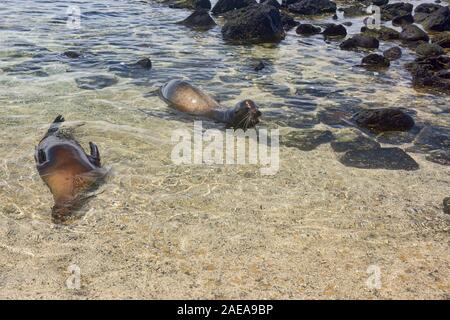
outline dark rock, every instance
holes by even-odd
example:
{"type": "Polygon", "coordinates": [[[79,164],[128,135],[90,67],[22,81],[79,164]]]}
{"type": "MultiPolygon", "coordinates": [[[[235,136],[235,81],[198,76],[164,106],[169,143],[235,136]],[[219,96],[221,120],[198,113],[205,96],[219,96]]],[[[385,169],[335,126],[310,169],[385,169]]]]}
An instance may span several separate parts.
{"type": "Polygon", "coordinates": [[[257,4],[258,3],[254,0],[218,0],[214,7],[212,8],[211,12],[216,15],[218,14],[222,14],[229,11],[243,8],[248,6],[257,4]]]}
{"type": "Polygon", "coordinates": [[[327,143],[332,141],[334,137],[330,130],[315,130],[309,129],[311,130],[292,131],[290,132],[282,138],[283,144],[288,147],[293,147],[305,151],[309,151],[313,150],[322,144],[327,143]]]}
{"type": "Polygon", "coordinates": [[[376,133],[388,131],[409,131],[414,125],[414,121],[412,117],[400,109],[398,108],[384,108],[380,109],[368,109],[360,111],[353,116],[351,120],[359,126],[367,129],[371,131],[376,133]]]}
{"type": "Polygon", "coordinates": [[[152,63],[150,59],[148,58],[144,58],[142,59],[137,62],[136,61],[136,65],[148,70],[152,68],[152,63]]]}
{"type": "Polygon", "coordinates": [[[366,6],[362,4],[358,3],[349,7],[343,8],[343,12],[345,17],[355,17],[367,15],[369,14],[366,11],[366,6]]]}
{"type": "Polygon", "coordinates": [[[260,61],[254,68],[255,71],[259,71],[265,68],[265,65],[263,61],[260,61]]]}
{"type": "Polygon", "coordinates": [[[283,11],[280,11],[281,18],[282,24],[285,30],[288,31],[300,24],[291,16],[291,15],[283,11]]]}
{"type": "Polygon", "coordinates": [[[426,3],[425,3],[418,5],[414,10],[414,15],[415,21],[420,23],[421,22],[425,20],[429,15],[442,8],[444,7],[437,4],[426,3]]]}
{"type": "Polygon", "coordinates": [[[450,9],[447,7],[442,7],[442,8],[428,15],[421,23],[426,30],[433,31],[450,31],[450,9]]]}
{"type": "Polygon", "coordinates": [[[74,59],[79,58],[81,55],[81,53],[74,51],[66,51],[62,54],[69,58],[74,59]]]}
{"type": "Polygon", "coordinates": [[[441,165],[450,166],[450,151],[448,150],[432,150],[434,151],[430,151],[430,153],[426,155],[425,159],[431,162],[437,163],[441,165]]]}
{"type": "Polygon", "coordinates": [[[336,4],[332,1],[328,0],[299,0],[294,3],[289,5],[288,6],[288,10],[298,14],[307,15],[315,15],[327,13],[335,13],[337,8],[336,4]]]}
{"type": "Polygon", "coordinates": [[[388,49],[383,52],[384,57],[392,61],[401,58],[402,54],[401,48],[399,47],[393,47],[388,49]]]}
{"type": "Polygon", "coordinates": [[[381,8],[381,19],[385,21],[389,21],[399,16],[404,16],[412,13],[413,7],[413,5],[408,3],[401,2],[399,3],[387,4],[381,8]]]}
{"type": "Polygon", "coordinates": [[[426,43],[421,43],[423,44],[418,45],[415,50],[418,55],[423,57],[427,57],[438,56],[442,55],[444,52],[443,50],[439,45],[426,43]]]}
{"type": "Polygon", "coordinates": [[[379,46],[379,42],[376,38],[359,34],[352,37],[346,40],[340,44],[340,48],[344,50],[351,50],[359,48],[370,49],[377,49],[379,46]]]}
{"type": "Polygon", "coordinates": [[[386,40],[384,41],[390,40],[399,39],[400,35],[400,33],[396,30],[388,27],[382,26],[380,28],[376,28],[370,29],[372,28],[363,27],[362,26],[361,31],[364,35],[373,37],[378,39],[379,40],[386,40]]]}
{"type": "Polygon", "coordinates": [[[362,59],[362,65],[367,68],[370,69],[376,69],[387,68],[390,66],[390,62],[389,59],[388,59],[383,56],[379,54],[374,53],[366,56],[362,59]]]}
{"type": "Polygon", "coordinates": [[[279,9],[281,6],[280,2],[276,0],[265,0],[260,2],[260,3],[263,4],[274,6],[275,8],[279,9]]]}
{"type": "Polygon", "coordinates": [[[331,142],[332,149],[336,152],[346,152],[352,150],[370,150],[382,148],[379,143],[365,136],[364,136],[357,132],[352,130],[342,130],[338,135],[335,140],[331,142]]]}
{"type": "Polygon", "coordinates": [[[400,39],[407,41],[423,41],[427,42],[429,41],[429,37],[426,32],[425,32],[417,26],[415,25],[403,25],[402,30],[400,34],[400,39]]]}
{"type": "Polygon", "coordinates": [[[75,80],[79,88],[87,90],[93,90],[102,89],[113,85],[117,83],[118,81],[115,77],[105,76],[99,75],[97,76],[90,76],[79,78],[75,80]]]}
{"type": "Polygon", "coordinates": [[[300,24],[297,28],[295,33],[306,36],[317,34],[321,32],[321,28],[319,27],[317,27],[311,24],[300,24]]]}
{"type": "Polygon", "coordinates": [[[332,17],[333,20],[338,20],[338,18],[337,14],[334,14],[332,17]]]}
{"type": "Polygon", "coordinates": [[[343,110],[340,108],[326,108],[326,109],[319,111],[317,115],[318,119],[320,122],[330,126],[337,127],[348,126],[349,124],[348,120],[350,119],[355,110],[343,110]]]}
{"type": "Polygon", "coordinates": [[[389,0],[372,0],[372,4],[378,6],[383,6],[388,4],[389,2],[389,0]]]}
{"type": "Polygon", "coordinates": [[[398,170],[418,170],[419,166],[416,161],[401,149],[396,147],[392,148],[382,148],[367,150],[353,150],[347,151],[344,155],[339,158],[339,161],[346,166],[364,169],[375,169],[398,170]]]}
{"type": "Polygon", "coordinates": [[[377,135],[376,139],[379,143],[397,145],[411,143],[417,135],[411,132],[391,131],[386,131],[388,132],[381,132],[381,133],[377,135]]]}
{"type": "Polygon", "coordinates": [[[435,91],[446,93],[450,93],[450,80],[446,76],[446,72],[450,67],[450,57],[441,55],[443,56],[433,57],[418,58],[413,62],[406,65],[407,69],[411,72],[413,80],[413,85],[417,88],[423,88],[435,91]]]}
{"type": "Polygon", "coordinates": [[[428,126],[423,129],[419,133],[414,141],[414,151],[419,152],[426,152],[434,150],[450,150],[450,128],[446,127],[438,126],[428,126]]]}
{"type": "Polygon", "coordinates": [[[342,25],[349,27],[353,25],[354,24],[350,21],[345,21],[347,22],[343,22],[342,25]]]}
{"type": "Polygon", "coordinates": [[[204,9],[198,9],[195,11],[188,17],[184,20],[178,23],[187,26],[194,29],[206,30],[216,26],[215,22],[209,14],[208,10],[204,9]]]}
{"type": "Polygon", "coordinates": [[[272,6],[262,5],[251,5],[235,11],[231,14],[228,15],[227,20],[222,29],[222,35],[224,40],[237,43],[255,43],[278,42],[282,40],[285,36],[285,32],[283,27],[279,10],[272,6]]]}
{"type": "Polygon", "coordinates": [[[446,33],[441,33],[432,38],[432,43],[433,43],[438,45],[443,48],[450,48],[450,34],[446,33]]]}
{"type": "Polygon", "coordinates": [[[211,4],[210,0],[164,0],[159,2],[168,3],[169,7],[173,8],[184,9],[193,9],[191,10],[202,8],[207,10],[211,9],[211,4]]]}
{"type": "Polygon", "coordinates": [[[450,197],[448,197],[443,200],[443,210],[445,214],[450,214],[450,197]]]}
{"type": "Polygon", "coordinates": [[[395,17],[392,21],[392,24],[395,26],[401,26],[405,24],[410,24],[414,23],[414,17],[410,14],[406,14],[408,15],[399,16],[395,17]]]}
{"type": "Polygon", "coordinates": [[[345,27],[343,25],[339,24],[328,24],[323,32],[323,35],[326,37],[344,37],[347,35],[347,31],[345,27]]]}

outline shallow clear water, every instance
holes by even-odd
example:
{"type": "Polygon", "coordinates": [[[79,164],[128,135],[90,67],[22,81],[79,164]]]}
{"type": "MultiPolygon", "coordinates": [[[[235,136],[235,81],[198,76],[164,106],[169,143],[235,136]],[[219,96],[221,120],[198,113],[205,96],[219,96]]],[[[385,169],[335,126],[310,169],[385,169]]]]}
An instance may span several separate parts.
{"type": "MultiPolygon", "coordinates": [[[[174,166],[170,159],[172,129],[192,127],[192,119],[171,111],[156,95],[158,87],[173,77],[190,79],[217,98],[222,105],[229,106],[244,98],[253,99],[259,104],[264,115],[262,126],[279,127],[285,132],[295,128],[324,127],[314,118],[318,111],[333,107],[348,109],[352,107],[403,107],[416,110],[416,121],[446,126],[450,124],[450,104],[447,96],[419,93],[412,88],[410,74],[401,66],[415,57],[408,51],[385,72],[374,73],[357,67],[364,54],[339,50],[339,42],[325,42],[321,36],[302,38],[292,29],[279,45],[231,46],[222,41],[219,26],[207,32],[192,31],[175,23],[190,14],[185,10],[174,10],[150,1],[53,1],[7,0],[0,4],[0,75],[0,217],[5,234],[1,243],[11,262],[25,268],[14,252],[32,252],[37,270],[48,266],[49,273],[64,278],[59,269],[75,261],[91,271],[89,280],[101,289],[87,292],[87,296],[146,296],[152,288],[153,297],[185,297],[189,292],[198,297],[281,297],[322,296],[326,282],[316,291],[310,281],[321,272],[316,260],[310,269],[301,268],[294,274],[308,274],[303,280],[304,292],[291,287],[289,272],[307,255],[313,262],[317,253],[304,251],[310,246],[322,245],[324,259],[337,264],[327,244],[331,241],[344,250],[343,261],[358,259],[346,250],[353,245],[361,261],[377,260],[362,257],[369,244],[379,240],[382,248],[385,240],[401,246],[405,239],[425,237],[435,249],[436,265],[448,266],[448,256],[438,254],[445,247],[446,222],[434,217],[450,185],[448,168],[427,162],[421,155],[414,156],[422,168],[414,173],[346,168],[339,164],[327,146],[309,153],[282,147],[280,173],[272,177],[262,177],[254,166],[174,166]],[[50,220],[52,197],[36,172],[33,157],[34,147],[57,114],[63,114],[67,120],[85,122],[76,131],[76,137],[85,147],[90,140],[99,145],[105,165],[111,168],[112,175],[95,198],[87,204],[83,218],[62,230],[53,230],[50,220]],[[110,265],[123,265],[125,272],[137,272],[131,260],[142,266],[155,260],[164,265],[149,267],[162,287],[128,279],[133,285],[116,279],[112,269],[104,266],[102,259],[110,265]],[[272,286],[262,282],[235,281],[231,287],[224,283],[236,274],[252,272],[254,263],[258,272],[270,274],[272,286]],[[86,90],[79,87],[85,77],[102,76],[116,83],[99,90],[86,90]],[[67,29],[66,21],[68,5],[78,5],[81,10],[81,30],[67,29]],[[151,58],[154,67],[149,71],[132,71],[127,66],[145,57],[151,58]],[[193,285],[188,275],[201,269],[214,275],[210,280],[193,285]],[[431,235],[416,227],[416,219],[440,231],[431,235]],[[68,59],[62,53],[68,50],[80,51],[83,55],[80,59],[68,59]],[[63,244],[74,236],[78,243],[69,246],[80,255],[72,256],[63,244]],[[108,275],[118,281],[120,291],[110,291],[108,275]],[[268,67],[256,73],[253,68],[262,59],[268,67]],[[432,222],[423,222],[415,213],[432,215],[432,222]],[[162,288],[179,283],[180,287],[174,291],[162,288]],[[171,275],[157,274],[161,268],[171,275]],[[216,266],[207,270],[208,260],[216,266]],[[184,260],[172,265],[172,258],[184,260]],[[294,250],[302,246],[303,254],[294,250]]],[[[379,263],[398,268],[394,253],[372,248],[376,255],[389,257],[379,263]]],[[[352,296],[353,292],[364,293],[363,280],[354,287],[335,291],[334,296],[352,296]]],[[[10,295],[15,295],[15,279],[4,275],[10,295]]],[[[354,280],[350,272],[334,281],[345,284],[354,280]]],[[[356,22],[348,31],[354,34],[361,26],[360,19],[341,19],[356,22]]],[[[397,292],[387,291],[384,296],[408,296],[408,291],[397,292]]],[[[361,262],[357,276],[364,279],[365,263],[361,262]]],[[[52,295],[52,285],[44,287],[42,295],[52,295]]],[[[425,279],[412,289],[420,293],[425,279]]],[[[9,265],[2,271],[9,276],[13,266],[9,265]]],[[[382,43],[380,49],[389,48],[393,43],[382,43]]],[[[395,291],[399,284],[393,281],[390,288],[395,291]]],[[[323,17],[319,23],[332,21],[323,17]]],[[[208,126],[222,128],[211,122],[208,126]]]]}

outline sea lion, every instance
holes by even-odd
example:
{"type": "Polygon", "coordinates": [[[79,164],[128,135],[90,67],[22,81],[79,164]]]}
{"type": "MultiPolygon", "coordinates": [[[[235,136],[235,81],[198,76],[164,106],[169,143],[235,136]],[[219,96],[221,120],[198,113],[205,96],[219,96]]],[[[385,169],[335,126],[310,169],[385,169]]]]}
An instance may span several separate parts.
{"type": "Polygon", "coordinates": [[[200,89],[183,80],[171,80],[160,88],[159,94],[161,99],[166,102],[169,106],[173,107],[178,110],[190,114],[204,116],[226,124],[227,128],[232,128],[237,129],[241,128],[245,130],[255,126],[259,121],[261,113],[254,101],[248,99],[241,101],[233,108],[222,108],[217,101],[200,89]]]}
{"type": "Polygon", "coordinates": [[[54,205],[52,209],[52,218],[54,222],[59,222],[63,221],[71,214],[74,209],[79,208],[85,198],[83,200],[82,193],[97,185],[97,182],[106,175],[106,170],[101,167],[99,148],[94,143],[90,142],[90,155],[87,155],[82,147],[74,139],[69,132],[60,130],[61,125],[65,120],[60,114],[53,122],[45,135],[36,148],[35,155],[36,167],[41,177],[49,188],[54,198],[54,205]]]}

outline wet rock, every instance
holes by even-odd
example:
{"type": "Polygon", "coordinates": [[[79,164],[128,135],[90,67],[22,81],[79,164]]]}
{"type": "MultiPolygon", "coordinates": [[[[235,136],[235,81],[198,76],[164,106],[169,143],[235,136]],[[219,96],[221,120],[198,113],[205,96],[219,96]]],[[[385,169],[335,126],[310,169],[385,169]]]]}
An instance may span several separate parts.
{"type": "Polygon", "coordinates": [[[450,48],[450,34],[446,33],[441,33],[432,38],[432,43],[433,43],[438,45],[443,48],[450,48]]]}
{"type": "Polygon", "coordinates": [[[288,10],[295,13],[305,15],[315,15],[329,13],[335,13],[337,8],[336,4],[332,1],[328,0],[299,0],[294,3],[289,5],[288,6],[288,10]]]}
{"type": "Polygon", "coordinates": [[[344,50],[352,50],[360,48],[367,49],[377,49],[379,46],[379,42],[376,38],[359,34],[352,37],[346,40],[340,44],[340,48],[344,50]]]}
{"type": "Polygon", "coordinates": [[[364,169],[375,169],[398,170],[418,170],[419,166],[415,160],[401,149],[396,147],[391,148],[383,148],[367,150],[353,150],[347,151],[343,156],[339,157],[339,161],[346,166],[364,169]]]}
{"type": "Polygon", "coordinates": [[[362,66],[366,67],[367,69],[371,69],[371,70],[375,69],[379,69],[388,68],[390,65],[390,60],[381,55],[373,53],[375,54],[370,54],[366,56],[362,59],[362,66]]]}
{"type": "Polygon", "coordinates": [[[285,30],[288,31],[300,24],[291,16],[291,15],[283,11],[280,11],[281,18],[282,24],[285,30]]]}
{"type": "Polygon", "coordinates": [[[97,76],[90,76],[79,78],[75,80],[77,84],[80,89],[91,90],[96,90],[105,88],[113,85],[117,83],[118,81],[115,77],[99,75],[95,75],[97,76]]]}
{"type": "Polygon", "coordinates": [[[415,139],[416,134],[411,132],[391,131],[386,131],[388,132],[383,132],[377,135],[376,139],[378,143],[397,145],[405,144],[410,143],[415,139]]]}
{"type": "Polygon", "coordinates": [[[388,4],[389,2],[389,0],[373,0],[370,2],[374,5],[379,6],[383,6],[388,4]]]}
{"type": "Polygon", "coordinates": [[[426,155],[425,159],[431,162],[437,163],[441,165],[450,166],[450,151],[448,150],[432,150],[434,151],[430,151],[430,153],[426,155]]]}
{"type": "Polygon", "coordinates": [[[450,31],[450,10],[448,7],[444,7],[428,15],[421,23],[426,30],[433,31],[450,31]]]}
{"type": "Polygon", "coordinates": [[[403,25],[402,30],[400,34],[400,39],[407,41],[423,41],[427,42],[429,41],[429,37],[426,32],[425,32],[417,26],[415,25],[403,25]]]}
{"type": "Polygon", "coordinates": [[[358,3],[356,4],[342,9],[345,17],[355,17],[367,15],[369,14],[366,11],[367,6],[366,6],[362,4],[358,3]]]}
{"type": "Polygon", "coordinates": [[[280,15],[279,10],[272,6],[262,5],[251,5],[235,11],[228,15],[227,20],[222,29],[222,35],[224,40],[236,43],[260,43],[279,42],[284,38],[285,34],[280,15]]]}
{"type": "Polygon", "coordinates": [[[148,58],[143,58],[136,62],[136,65],[147,70],[150,70],[152,67],[152,63],[150,59],[148,58]]]}
{"type": "Polygon", "coordinates": [[[400,37],[400,33],[396,30],[388,27],[382,26],[380,28],[376,28],[372,29],[371,28],[363,27],[361,28],[361,32],[366,36],[370,36],[376,38],[380,40],[392,40],[399,39],[400,37]]]}
{"type": "Polygon", "coordinates": [[[321,28],[319,27],[317,27],[311,24],[300,24],[297,28],[295,33],[306,36],[317,34],[321,32],[321,28]]]}
{"type": "Polygon", "coordinates": [[[198,9],[195,11],[188,17],[184,20],[178,23],[187,26],[194,29],[205,30],[209,29],[217,25],[216,24],[215,22],[209,14],[208,10],[206,9],[198,9]]]}
{"type": "Polygon", "coordinates": [[[303,151],[309,151],[313,150],[322,144],[330,142],[334,139],[333,134],[328,130],[314,130],[309,130],[294,131],[290,132],[282,138],[283,144],[288,147],[293,147],[303,151]]]}
{"type": "Polygon", "coordinates": [[[414,146],[410,151],[421,152],[426,152],[434,150],[450,150],[450,128],[446,127],[438,126],[428,126],[423,129],[419,133],[414,141],[414,146]]]}
{"type": "Polygon", "coordinates": [[[413,62],[406,65],[407,69],[411,72],[413,80],[413,85],[416,87],[437,91],[445,93],[450,93],[450,79],[448,79],[446,75],[446,71],[450,69],[450,57],[442,55],[437,57],[432,57],[418,58],[413,62]]]}
{"type": "Polygon", "coordinates": [[[339,132],[334,141],[331,142],[332,149],[336,152],[345,152],[351,150],[369,150],[382,148],[379,143],[363,135],[359,132],[353,129],[344,129],[339,132]]]}
{"type": "Polygon", "coordinates": [[[325,29],[324,28],[323,35],[326,37],[344,37],[347,35],[347,31],[345,27],[343,25],[339,24],[328,24],[325,29]]]}
{"type": "Polygon", "coordinates": [[[428,57],[439,56],[443,54],[444,53],[443,49],[439,45],[427,43],[423,43],[419,45],[418,45],[415,50],[418,55],[424,57],[428,57]]]}
{"type": "Polygon", "coordinates": [[[262,4],[264,4],[273,6],[278,9],[282,6],[281,5],[279,1],[275,0],[264,0],[259,2],[262,4]]]}
{"type": "Polygon", "coordinates": [[[254,68],[255,71],[259,71],[265,68],[265,65],[263,61],[260,61],[254,68]]]}
{"type": "Polygon", "coordinates": [[[419,5],[414,9],[414,15],[415,21],[420,23],[424,21],[429,15],[442,8],[444,7],[437,4],[425,3],[424,3],[419,5]]]}
{"type": "Polygon", "coordinates": [[[413,7],[413,5],[409,3],[401,2],[399,3],[387,4],[381,8],[381,19],[385,21],[389,21],[399,16],[404,16],[412,13],[413,7]]]}
{"type": "Polygon", "coordinates": [[[396,46],[388,49],[383,52],[384,57],[385,57],[391,61],[397,60],[397,59],[401,58],[402,54],[401,48],[396,46]]]}
{"type": "Polygon", "coordinates": [[[80,57],[81,55],[81,53],[74,51],[66,51],[62,54],[65,56],[72,59],[76,59],[80,57]]]}
{"type": "Polygon", "coordinates": [[[395,26],[401,26],[405,24],[410,24],[414,23],[414,18],[411,14],[407,14],[407,15],[398,16],[396,17],[392,20],[392,24],[395,26]]]}
{"type": "Polygon", "coordinates": [[[212,8],[211,12],[216,15],[218,14],[222,14],[229,11],[243,8],[249,6],[257,4],[258,3],[254,0],[218,0],[214,7],[212,8]]]}
{"type": "Polygon", "coordinates": [[[443,212],[446,214],[450,214],[450,197],[448,197],[443,200],[443,212]]]}
{"type": "Polygon", "coordinates": [[[159,2],[167,3],[168,4],[170,8],[189,9],[196,9],[200,8],[207,9],[207,10],[211,9],[211,4],[210,0],[164,0],[159,2]]]}
{"type": "Polygon", "coordinates": [[[399,108],[384,108],[380,109],[370,109],[362,110],[357,113],[350,119],[359,126],[367,129],[371,131],[376,133],[388,131],[409,131],[414,125],[414,121],[412,117],[399,108]]]}

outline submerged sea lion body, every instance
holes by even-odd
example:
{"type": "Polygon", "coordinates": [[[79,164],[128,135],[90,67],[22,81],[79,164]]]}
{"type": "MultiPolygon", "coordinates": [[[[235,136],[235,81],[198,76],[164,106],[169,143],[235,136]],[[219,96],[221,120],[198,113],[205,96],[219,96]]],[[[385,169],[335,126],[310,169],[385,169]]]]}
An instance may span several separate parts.
{"type": "Polygon", "coordinates": [[[222,108],[216,100],[200,89],[183,80],[171,80],[160,88],[160,95],[161,99],[171,106],[180,111],[195,115],[205,116],[220,122],[226,123],[227,127],[232,127],[236,129],[241,128],[246,129],[255,126],[259,121],[261,114],[256,104],[251,100],[245,100],[238,103],[235,107],[230,109],[222,108]]]}
{"type": "Polygon", "coordinates": [[[70,135],[60,132],[60,126],[64,119],[62,116],[58,116],[50,127],[47,133],[36,148],[35,158],[37,169],[42,179],[46,183],[53,195],[55,203],[51,213],[54,220],[60,220],[71,214],[69,213],[80,204],[82,193],[95,185],[98,180],[106,175],[106,170],[101,168],[100,155],[97,147],[94,143],[90,142],[90,148],[91,154],[87,155],[83,149],[70,135]]]}

